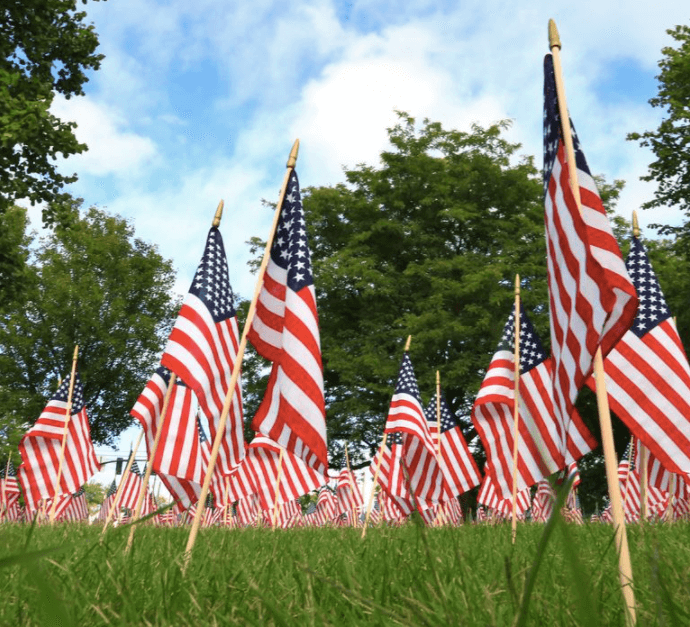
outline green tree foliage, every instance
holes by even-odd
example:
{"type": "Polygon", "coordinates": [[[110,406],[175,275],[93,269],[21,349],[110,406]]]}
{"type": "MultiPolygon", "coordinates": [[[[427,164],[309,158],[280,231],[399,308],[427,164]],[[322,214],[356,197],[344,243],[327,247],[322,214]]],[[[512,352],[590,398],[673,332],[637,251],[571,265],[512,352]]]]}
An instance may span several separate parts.
{"type": "Polygon", "coordinates": [[[136,238],[132,227],[126,220],[92,207],[80,217],[77,210],[80,202],[73,202],[73,226],[68,229],[58,226],[52,234],[37,243],[34,257],[30,262],[24,301],[8,308],[0,317],[0,413],[10,445],[14,447],[24,429],[36,419],[61,378],[69,375],[74,346],[79,344],[79,371],[83,383],[93,441],[107,444],[131,423],[129,412],[151,373],[169,331],[177,306],[169,295],[175,278],[171,262],[161,257],[154,246],[136,238]]]}
{"type": "Polygon", "coordinates": [[[381,167],[362,165],[346,172],[347,184],[306,190],[304,202],[311,245],[320,320],[330,445],[335,464],[340,458],[342,441],[361,442],[367,454],[375,451],[379,442],[407,335],[413,335],[410,353],[425,401],[433,394],[436,369],[440,370],[441,384],[453,408],[460,411],[466,430],[471,431],[468,414],[514,300],[514,276],[520,273],[524,306],[541,329],[546,329],[546,273],[541,180],[531,158],[518,155],[519,145],[509,143],[503,136],[505,123],[483,128],[474,125],[469,133],[447,129],[426,119],[419,127],[411,117],[400,113],[400,122],[388,132],[392,149],[381,154],[381,167]]]}
{"type": "MultiPolygon", "coordinates": [[[[678,47],[665,47],[662,51],[664,57],[659,61],[660,72],[657,78],[659,82],[658,95],[649,101],[652,106],[662,109],[666,115],[656,130],[629,134],[628,139],[639,141],[642,146],[650,147],[657,159],[649,167],[649,173],[641,179],[656,182],[658,186],[654,198],[643,205],[644,209],[668,206],[677,206],[690,217],[690,27],[681,25],[667,31],[677,43],[678,47]]],[[[686,223],[681,229],[685,239],[690,240],[690,224],[686,223]]],[[[661,233],[672,233],[680,229],[662,225],[661,233]]]]}
{"type": "Polygon", "coordinates": [[[63,221],[71,215],[62,211],[68,198],[61,190],[64,184],[75,181],[77,175],[65,176],[57,171],[55,160],[58,155],[67,156],[83,152],[87,146],[79,143],[73,133],[75,123],[62,121],[49,111],[57,93],[67,98],[83,94],[82,86],[88,80],[86,72],[98,69],[103,56],[95,53],[99,42],[93,26],[85,23],[86,13],[77,9],[77,0],[48,0],[27,3],[23,0],[0,0],[0,149],[0,214],[4,213],[16,199],[29,199],[33,203],[43,202],[48,204],[42,215],[46,224],[63,221]]]}

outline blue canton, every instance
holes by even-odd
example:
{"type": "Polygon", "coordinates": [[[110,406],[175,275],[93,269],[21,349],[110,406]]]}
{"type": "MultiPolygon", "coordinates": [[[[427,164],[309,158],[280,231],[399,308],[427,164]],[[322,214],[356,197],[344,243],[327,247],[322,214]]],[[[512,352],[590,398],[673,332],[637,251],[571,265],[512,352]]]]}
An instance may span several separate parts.
{"type": "Polygon", "coordinates": [[[190,288],[189,292],[199,298],[210,312],[215,324],[235,316],[234,299],[229,280],[228,267],[222,237],[217,227],[212,227],[209,232],[203,255],[190,288]]]}
{"type": "Polygon", "coordinates": [[[632,332],[640,338],[663,321],[672,316],[667,305],[657,279],[651,265],[644,247],[637,237],[633,237],[629,254],[626,260],[626,266],[639,298],[639,305],[636,318],[631,328],[632,332]]]}
{"type": "MultiPolygon", "coordinates": [[[[546,196],[553,166],[556,158],[561,137],[561,123],[557,95],[552,55],[545,55],[544,64],[544,112],[543,116],[544,162],[543,170],[544,194],[546,196]]],[[[571,118],[570,123],[577,169],[590,174],[588,166],[571,118]]]]}
{"type": "MultiPolygon", "coordinates": [[[[520,311],[521,324],[520,335],[520,370],[521,374],[525,374],[535,367],[542,363],[548,356],[531,322],[524,311],[520,311]]],[[[505,326],[503,332],[499,345],[499,350],[514,351],[514,313],[511,313],[505,326]]]]}
{"type": "MultiPolygon", "coordinates": [[[[72,406],[71,411],[72,415],[77,414],[84,408],[83,388],[78,374],[75,370],[75,380],[72,397],[72,406]]],[[[70,378],[68,375],[64,380],[52,398],[52,400],[67,403],[68,399],[70,382],[70,378]]]]}
{"type": "Polygon", "coordinates": [[[294,292],[298,292],[304,287],[313,284],[313,278],[303,209],[297,176],[293,169],[290,177],[282,207],[278,225],[271,250],[271,257],[274,263],[287,271],[287,287],[294,292]]]}

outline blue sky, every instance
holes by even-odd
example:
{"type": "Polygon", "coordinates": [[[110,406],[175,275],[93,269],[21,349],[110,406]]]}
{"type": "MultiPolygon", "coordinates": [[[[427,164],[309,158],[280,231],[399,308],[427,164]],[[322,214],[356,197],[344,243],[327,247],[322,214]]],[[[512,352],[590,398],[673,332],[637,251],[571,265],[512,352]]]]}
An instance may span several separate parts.
{"type": "MultiPolygon", "coordinates": [[[[349,2],[322,0],[223,2],[216,0],[121,0],[87,4],[86,9],[100,37],[104,62],[85,87],[86,97],[55,101],[55,113],[78,123],[77,136],[89,145],[89,152],[63,162],[63,171],[80,175],[70,190],[88,205],[99,205],[132,220],[138,236],[157,245],[164,256],[173,260],[178,273],[177,291],[185,292],[192,278],[217,203],[222,197],[226,207],[221,227],[229,259],[231,283],[244,297],[253,293],[254,281],[247,268],[249,236],[266,236],[272,214],[260,200],[276,201],[290,147],[297,137],[302,142],[297,168],[302,186],[330,185],[343,181],[342,167],[375,162],[387,145],[385,128],[395,123],[395,109],[439,121],[447,128],[468,129],[472,122],[487,124],[506,118],[513,120],[509,136],[541,165],[542,117],[542,57],[547,51],[547,19],[555,18],[563,44],[562,57],[569,108],[593,172],[628,181],[618,209],[626,217],[653,193],[650,186],[639,181],[652,155],[624,138],[628,132],[655,128],[661,116],[646,103],[654,95],[661,48],[672,43],[665,30],[688,20],[686,1],[630,2],[623,13],[613,0],[570,2],[474,0],[455,2],[353,0],[349,2]]],[[[640,222],[679,222],[679,215],[672,209],[641,213],[640,222]]]]}

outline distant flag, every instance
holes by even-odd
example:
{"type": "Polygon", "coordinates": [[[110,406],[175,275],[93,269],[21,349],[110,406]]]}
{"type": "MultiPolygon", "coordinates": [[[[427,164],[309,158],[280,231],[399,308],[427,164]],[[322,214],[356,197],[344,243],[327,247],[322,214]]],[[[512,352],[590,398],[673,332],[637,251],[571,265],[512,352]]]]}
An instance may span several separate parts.
{"type": "MultiPolygon", "coordinates": [[[[524,309],[520,314],[520,381],[519,408],[518,491],[530,486],[564,467],[569,460],[578,459],[597,445],[573,406],[571,420],[563,421],[558,418],[553,395],[553,380],[552,363],[524,309]]],[[[513,443],[514,423],[514,314],[510,314],[497,349],[490,364],[472,410],[472,419],[486,451],[492,476],[492,483],[501,499],[512,498],[513,443]]]]}
{"type": "Polygon", "coordinates": [[[252,423],[252,428],[268,437],[302,459],[309,466],[325,476],[328,467],[325,418],[325,406],[319,326],[309,247],[297,175],[293,170],[290,176],[254,317],[247,337],[261,356],[273,363],[265,395],[252,423]]]}
{"type": "Polygon", "coordinates": [[[543,479],[537,483],[537,489],[532,504],[532,520],[535,522],[546,522],[552,515],[556,497],[556,493],[548,479],[543,479]]]}
{"type": "Polygon", "coordinates": [[[445,396],[441,391],[440,400],[440,430],[437,423],[437,399],[433,398],[426,410],[432,438],[435,442],[440,437],[440,449],[441,464],[445,481],[449,487],[451,495],[455,496],[465,493],[481,482],[480,473],[464,438],[459,424],[446,402],[445,396]]]}
{"type": "MultiPolygon", "coordinates": [[[[144,430],[147,450],[151,452],[160,420],[165,397],[171,376],[169,370],[160,366],[154,373],[137,400],[130,414],[139,421],[144,430]]],[[[157,469],[157,474],[174,499],[185,509],[198,500],[201,489],[199,484],[183,478],[179,478],[157,469]]],[[[176,453],[165,457],[169,459],[180,455],[176,453]]],[[[194,423],[192,428],[197,429],[194,423]]],[[[165,444],[162,450],[166,450],[165,444]]],[[[157,459],[161,464],[161,458],[157,459]]]]}
{"type": "Polygon", "coordinates": [[[323,487],[319,492],[317,503],[317,509],[321,514],[326,523],[334,521],[338,514],[336,500],[331,490],[327,487],[323,487]]]}
{"type": "MultiPolygon", "coordinates": [[[[211,439],[215,440],[216,430],[222,411],[239,345],[238,327],[223,240],[218,229],[215,225],[209,231],[202,258],[171,333],[161,361],[162,365],[174,372],[193,390],[204,414],[208,419],[211,439]]],[[[241,387],[238,380],[230,406],[230,412],[220,448],[217,462],[220,466],[221,474],[230,474],[240,463],[245,453],[242,412],[241,387]]]]}
{"type": "MultiPolygon", "coordinates": [[[[512,509],[512,496],[503,499],[492,478],[492,474],[489,467],[491,465],[487,459],[484,469],[484,475],[477,499],[477,502],[484,505],[504,517],[511,515],[512,509]]],[[[529,486],[518,490],[516,504],[518,519],[524,519],[524,513],[530,506],[530,491],[529,486]]]]}
{"type": "Polygon", "coordinates": [[[571,416],[577,394],[591,373],[595,353],[600,347],[604,358],[632,325],[637,307],[637,298],[597,190],[573,126],[572,131],[582,213],[570,188],[569,171],[562,135],[552,56],[548,54],[544,63],[544,180],[548,283],[550,302],[551,349],[554,361],[554,395],[556,415],[562,423],[567,423],[571,416]]]}
{"type": "Polygon", "coordinates": [[[357,480],[353,473],[344,467],[339,474],[336,490],[336,494],[338,503],[338,509],[339,513],[348,513],[354,511],[358,512],[363,507],[363,498],[358,485],[357,480]]]}
{"type": "MultiPolygon", "coordinates": [[[[442,470],[437,460],[437,449],[422,404],[416,378],[408,352],[405,351],[402,360],[384,431],[388,434],[400,433],[402,437],[402,456],[400,460],[409,475],[409,487],[421,508],[426,508],[452,496],[443,476],[442,470]]],[[[405,491],[396,495],[405,497],[405,491]]],[[[403,487],[407,489],[407,478],[403,487]]]]}
{"type": "MultiPolygon", "coordinates": [[[[67,377],[50,400],[34,425],[22,438],[19,447],[23,462],[18,471],[27,504],[31,510],[36,510],[38,500],[54,497],[55,482],[57,478],[65,424],[70,377],[67,377]]],[[[58,491],[69,494],[78,491],[100,468],[91,439],[89,423],[84,402],[83,390],[79,375],[75,372],[72,400],[71,415],[68,426],[63,466],[58,491]]]]}
{"type": "Polygon", "coordinates": [[[302,459],[284,448],[281,462],[280,453],[282,447],[265,436],[257,434],[252,441],[249,446],[244,464],[252,475],[252,479],[264,511],[272,511],[275,502],[282,503],[293,501],[303,495],[318,488],[326,483],[326,478],[305,463],[302,459]],[[279,469],[282,465],[278,487],[278,496],[276,500],[276,485],[279,469]]]}
{"type": "Polygon", "coordinates": [[[118,506],[129,509],[134,510],[143,484],[140,471],[136,461],[134,461],[125,480],[125,484],[122,489],[119,501],[118,506]]]}
{"type": "Polygon", "coordinates": [[[108,516],[109,512],[112,507],[117,491],[116,481],[114,479],[106,492],[105,497],[98,514],[97,519],[100,522],[105,522],[108,516]]]}
{"type": "MultiPolygon", "coordinates": [[[[405,516],[409,515],[413,509],[402,466],[403,446],[403,435],[399,433],[392,433],[387,436],[387,442],[382,451],[381,464],[377,482],[385,492],[396,508],[405,516]]],[[[379,452],[370,463],[369,470],[373,477],[376,473],[376,467],[379,462],[379,452]]]]}
{"type": "MultiPolygon", "coordinates": [[[[643,245],[637,237],[633,237],[626,264],[641,303],[633,325],[609,354],[604,363],[610,407],[669,472],[683,474],[690,482],[690,365],[664,297],[643,245]]],[[[654,479],[650,476],[650,484],[660,486],[654,479]]],[[[592,388],[595,383],[591,380],[587,382],[592,388]]]]}

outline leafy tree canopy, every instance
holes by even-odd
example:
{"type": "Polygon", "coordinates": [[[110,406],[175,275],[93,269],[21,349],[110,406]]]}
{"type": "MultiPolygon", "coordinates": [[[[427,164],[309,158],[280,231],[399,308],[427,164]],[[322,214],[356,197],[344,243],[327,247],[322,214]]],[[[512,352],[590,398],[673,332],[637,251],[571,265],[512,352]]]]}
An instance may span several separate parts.
{"type": "Polygon", "coordinates": [[[14,449],[22,433],[38,416],[62,377],[69,376],[74,346],[79,345],[79,371],[83,383],[93,441],[107,444],[131,423],[129,412],[151,373],[168,334],[177,306],[171,297],[174,275],[171,262],[161,257],[154,246],[136,238],[132,226],[124,219],[93,207],[79,216],[79,200],[72,204],[72,226],[68,229],[58,226],[52,234],[35,244],[35,252],[30,260],[23,302],[13,304],[0,314],[0,406],[5,438],[14,449]]]}
{"type": "Polygon", "coordinates": [[[73,133],[74,123],[62,121],[49,111],[56,93],[67,97],[83,94],[82,86],[88,80],[86,71],[98,69],[103,56],[95,53],[99,42],[93,26],[85,23],[86,12],[77,10],[77,0],[49,0],[27,4],[24,0],[0,0],[0,7],[0,162],[0,213],[4,213],[16,199],[29,199],[32,203],[43,202],[48,203],[43,213],[44,221],[47,225],[70,218],[68,198],[61,190],[64,184],[76,180],[76,175],[64,176],[57,171],[55,161],[57,155],[67,156],[83,152],[87,146],[79,143],[73,133]]]}
{"type": "MultiPolygon", "coordinates": [[[[649,101],[652,106],[664,110],[665,117],[656,130],[629,134],[628,139],[638,141],[643,146],[651,148],[657,160],[650,165],[648,174],[641,178],[646,181],[655,181],[658,185],[654,198],[643,205],[644,208],[677,206],[690,217],[690,27],[681,25],[667,31],[677,43],[678,47],[666,47],[662,50],[663,58],[659,61],[660,72],[657,78],[659,82],[658,95],[649,101]]],[[[681,230],[686,239],[690,239],[690,226],[687,222],[681,229],[661,225],[661,233],[671,233],[681,230]]]]}
{"type": "Polygon", "coordinates": [[[443,388],[452,406],[466,418],[512,305],[515,273],[521,275],[524,306],[542,323],[546,314],[546,273],[541,181],[531,158],[519,156],[519,146],[504,139],[505,122],[486,128],[475,126],[468,132],[444,129],[440,124],[426,120],[419,126],[409,115],[401,114],[399,123],[388,131],[392,149],[381,154],[381,167],[362,165],[346,172],[347,184],[305,190],[304,205],[307,216],[318,301],[327,403],[327,417],[332,456],[339,460],[339,440],[362,442],[367,453],[373,452],[379,442],[407,335],[413,335],[410,353],[425,401],[435,388],[435,372],[439,369],[443,388]]]}

